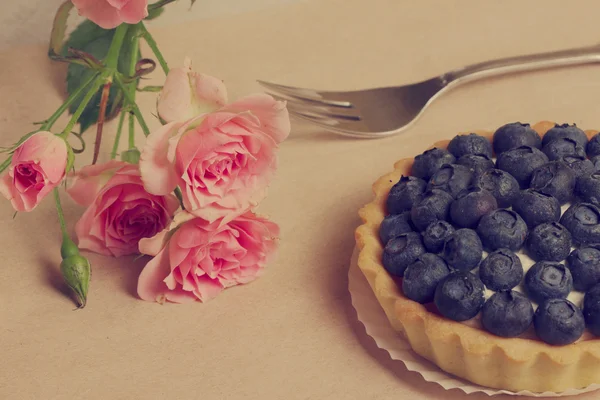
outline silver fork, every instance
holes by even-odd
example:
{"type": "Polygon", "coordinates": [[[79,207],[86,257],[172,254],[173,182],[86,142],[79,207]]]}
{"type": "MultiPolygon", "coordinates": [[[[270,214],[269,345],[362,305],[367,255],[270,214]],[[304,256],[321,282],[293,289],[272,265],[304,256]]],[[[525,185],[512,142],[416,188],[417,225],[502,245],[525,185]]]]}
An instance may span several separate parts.
{"type": "Polygon", "coordinates": [[[468,81],[498,75],[549,68],[600,62],[600,45],[594,46],[492,60],[464,67],[421,82],[402,86],[378,88],[354,91],[320,91],[280,85],[263,81],[257,81],[276,98],[287,101],[290,115],[310,122],[328,130],[350,136],[365,138],[379,138],[394,135],[408,128],[422,113],[433,100],[446,91],[468,81]]]}

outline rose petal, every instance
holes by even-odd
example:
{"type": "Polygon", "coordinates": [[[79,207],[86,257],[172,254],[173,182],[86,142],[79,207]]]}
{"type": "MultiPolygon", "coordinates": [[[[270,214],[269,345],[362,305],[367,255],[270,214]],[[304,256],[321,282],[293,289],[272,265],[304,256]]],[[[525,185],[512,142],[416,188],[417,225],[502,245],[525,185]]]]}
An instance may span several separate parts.
{"type": "Polygon", "coordinates": [[[76,173],[69,176],[70,180],[69,184],[67,188],[67,192],[74,201],[83,206],[89,206],[104,186],[118,170],[126,166],[127,163],[115,160],[112,160],[106,163],[85,166],[76,173]]]}
{"type": "Polygon", "coordinates": [[[109,4],[106,0],[72,0],[80,15],[91,20],[93,22],[105,29],[111,29],[115,28],[123,22],[117,9],[109,4]]]}
{"type": "Polygon", "coordinates": [[[149,301],[158,301],[159,297],[166,294],[168,290],[164,280],[170,272],[168,257],[168,251],[164,249],[148,262],[140,274],[138,281],[137,291],[140,298],[149,301]]]}
{"type": "Polygon", "coordinates": [[[130,24],[136,24],[148,16],[148,11],[147,6],[148,0],[130,0],[126,2],[126,4],[124,0],[116,0],[123,4],[120,9],[119,15],[123,22],[130,24]]]}
{"type": "Polygon", "coordinates": [[[146,140],[141,156],[139,166],[141,172],[141,176],[145,188],[149,193],[159,195],[164,195],[173,191],[177,185],[177,177],[173,163],[167,157],[169,150],[169,139],[172,135],[176,134],[178,129],[182,124],[173,122],[163,126],[149,135],[146,140]]]}
{"type": "Polygon", "coordinates": [[[247,96],[238,100],[222,109],[223,112],[229,112],[240,113],[245,111],[249,111],[259,119],[261,129],[278,143],[280,143],[286,139],[290,133],[291,127],[288,110],[285,102],[281,101],[277,101],[269,95],[260,93],[247,96]]]}

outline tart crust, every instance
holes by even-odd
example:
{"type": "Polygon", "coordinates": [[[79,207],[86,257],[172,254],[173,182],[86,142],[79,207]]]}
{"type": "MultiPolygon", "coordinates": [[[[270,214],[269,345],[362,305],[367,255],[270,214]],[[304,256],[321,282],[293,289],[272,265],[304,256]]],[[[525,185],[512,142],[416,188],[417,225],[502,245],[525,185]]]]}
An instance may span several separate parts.
{"type": "MultiPolygon", "coordinates": [[[[401,279],[392,277],[384,268],[381,262],[383,248],[378,235],[379,226],[385,215],[385,204],[389,190],[403,175],[410,175],[413,159],[405,159],[396,162],[394,171],[378,179],[373,186],[374,200],[360,209],[359,214],[363,222],[355,232],[356,242],[359,250],[358,265],[386,314],[393,328],[409,343],[415,352],[434,363],[444,371],[477,384],[487,387],[515,391],[528,390],[534,392],[562,392],[569,389],[583,388],[595,383],[600,383],[600,339],[581,340],[573,344],[559,347],[550,345],[538,340],[521,338],[501,338],[481,329],[447,319],[431,311],[427,307],[405,297],[399,287],[401,279]]],[[[554,126],[554,122],[544,121],[531,126],[542,136],[554,126]]],[[[434,143],[434,147],[446,148],[449,140],[434,143]]],[[[491,140],[493,132],[474,131],[491,140]]],[[[586,133],[589,139],[599,131],[587,130],[586,133]]]]}

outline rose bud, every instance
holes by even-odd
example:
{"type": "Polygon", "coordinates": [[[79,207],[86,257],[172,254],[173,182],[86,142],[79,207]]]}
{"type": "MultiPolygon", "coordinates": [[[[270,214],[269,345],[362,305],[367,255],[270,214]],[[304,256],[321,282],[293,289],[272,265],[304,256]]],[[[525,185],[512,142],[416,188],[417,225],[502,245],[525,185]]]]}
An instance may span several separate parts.
{"type": "Polygon", "coordinates": [[[174,122],[178,121],[183,122],[199,115],[211,112],[223,106],[227,103],[227,94],[225,86],[222,81],[214,77],[204,74],[193,72],[191,68],[191,61],[186,57],[183,67],[171,69],[168,75],[158,100],[157,107],[158,114],[161,120],[165,123],[174,122]]]}

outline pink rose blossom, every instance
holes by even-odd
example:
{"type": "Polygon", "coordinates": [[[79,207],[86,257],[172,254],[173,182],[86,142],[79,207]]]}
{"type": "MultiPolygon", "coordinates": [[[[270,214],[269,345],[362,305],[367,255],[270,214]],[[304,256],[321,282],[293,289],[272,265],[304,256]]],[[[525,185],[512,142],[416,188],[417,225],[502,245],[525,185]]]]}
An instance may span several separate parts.
{"type": "Polygon", "coordinates": [[[40,203],[42,199],[52,191],[63,179],[67,162],[68,152],[66,142],[61,138],[47,131],[42,131],[31,136],[14,151],[10,165],[0,178],[0,192],[9,200],[16,211],[31,211],[40,203]]]}
{"type": "Polygon", "coordinates": [[[149,194],[145,191],[140,177],[138,165],[113,160],[104,164],[86,166],[75,174],[68,190],[69,195],[79,204],[88,207],[75,227],[79,247],[104,255],[120,256],[137,253],[140,239],[154,236],[168,226],[179,205],[177,200],[171,193],[159,196],[149,194]]]}
{"type": "Polygon", "coordinates": [[[266,196],[266,189],[274,174],[277,163],[276,151],[279,143],[288,136],[290,129],[289,115],[285,104],[265,94],[249,96],[209,114],[204,114],[186,122],[171,122],[154,132],[148,137],[140,158],[140,168],[145,187],[148,192],[158,195],[169,193],[179,186],[182,190],[184,206],[189,211],[211,222],[234,211],[251,208],[266,196]]]}
{"type": "Polygon", "coordinates": [[[209,75],[193,72],[191,68],[191,61],[186,59],[183,67],[171,69],[159,97],[157,107],[157,111],[160,117],[165,123],[172,122],[183,122],[205,113],[211,112],[224,106],[227,102],[227,95],[226,88],[222,81],[209,75]]]}
{"type": "Polygon", "coordinates": [[[238,216],[227,222],[220,220],[211,223],[186,212],[176,215],[176,220],[170,230],[165,230],[154,238],[140,240],[140,253],[155,256],[145,267],[140,275],[138,283],[138,294],[144,300],[161,302],[168,301],[180,303],[198,300],[205,302],[215,297],[224,289],[235,285],[248,283],[254,280],[262,274],[266,264],[276,250],[279,229],[277,225],[250,212],[238,216]]]}
{"type": "Polygon", "coordinates": [[[87,18],[101,27],[105,29],[112,29],[123,23],[134,24],[138,23],[143,19],[148,16],[148,0],[72,0],[80,15],[87,18]]]}

